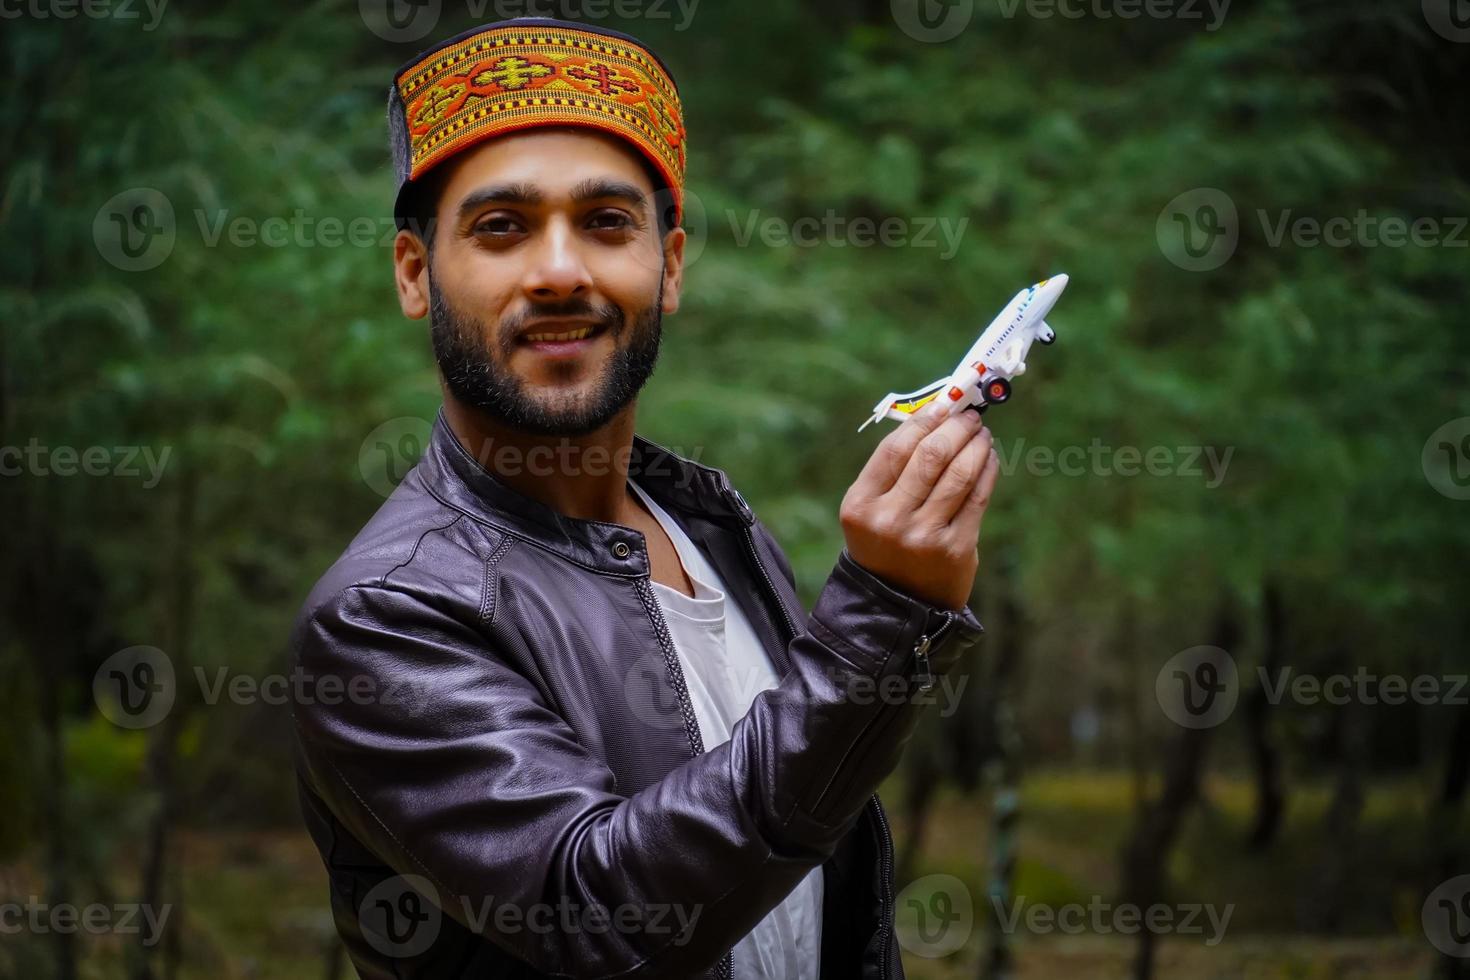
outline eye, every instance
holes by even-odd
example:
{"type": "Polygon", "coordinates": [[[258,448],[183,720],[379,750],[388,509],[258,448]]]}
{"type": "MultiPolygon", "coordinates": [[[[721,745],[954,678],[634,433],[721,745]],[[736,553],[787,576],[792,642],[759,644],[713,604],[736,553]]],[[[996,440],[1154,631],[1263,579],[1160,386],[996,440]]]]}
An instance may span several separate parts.
{"type": "Polygon", "coordinates": [[[488,215],[476,222],[472,230],[473,235],[489,237],[503,237],[523,230],[519,224],[513,217],[506,215],[488,215]]]}
{"type": "Polygon", "coordinates": [[[589,225],[593,230],[600,231],[621,232],[635,230],[638,226],[629,215],[624,212],[616,210],[605,210],[595,213],[589,220],[589,225]]]}

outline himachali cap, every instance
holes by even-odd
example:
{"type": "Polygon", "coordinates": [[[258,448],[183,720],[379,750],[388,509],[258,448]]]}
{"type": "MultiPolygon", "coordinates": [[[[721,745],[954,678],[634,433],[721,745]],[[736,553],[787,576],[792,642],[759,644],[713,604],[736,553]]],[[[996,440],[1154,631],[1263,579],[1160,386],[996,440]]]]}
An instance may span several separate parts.
{"type": "Polygon", "coordinates": [[[509,132],[543,126],[585,127],[624,138],[652,163],[672,194],[676,224],[682,219],[686,157],[682,105],[672,74],[659,57],[635,38],[612,30],[546,18],[517,18],[472,29],[417,55],[396,73],[389,97],[389,126],[398,188],[395,212],[400,228],[406,220],[405,207],[413,183],[447,159],[483,141],[509,132]]]}

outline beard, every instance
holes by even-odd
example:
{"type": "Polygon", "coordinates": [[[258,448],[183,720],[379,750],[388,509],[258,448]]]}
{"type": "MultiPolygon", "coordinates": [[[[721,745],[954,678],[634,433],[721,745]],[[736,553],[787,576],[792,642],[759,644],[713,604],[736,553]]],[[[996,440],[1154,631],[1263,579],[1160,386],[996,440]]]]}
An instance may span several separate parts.
{"type": "Polygon", "coordinates": [[[565,437],[582,437],[606,425],[635,398],[654,371],[660,350],[663,291],[662,277],[657,298],[628,328],[624,311],[613,305],[595,308],[583,299],[539,306],[520,316],[507,318],[498,331],[490,330],[482,320],[450,307],[429,269],[431,338],[435,357],[447,388],[456,398],[510,429],[530,434],[565,437]],[[507,368],[518,345],[518,335],[529,320],[554,317],[592,317],[609,332],[615,346],[600,375],[585,393],[554,392],[538,397],[535,389],[507,368]]]}

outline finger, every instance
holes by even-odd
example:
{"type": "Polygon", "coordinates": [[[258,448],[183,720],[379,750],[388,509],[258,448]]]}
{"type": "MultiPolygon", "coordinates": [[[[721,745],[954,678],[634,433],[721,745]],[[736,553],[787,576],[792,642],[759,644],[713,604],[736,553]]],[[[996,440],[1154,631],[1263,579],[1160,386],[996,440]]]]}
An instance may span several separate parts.
{"type": "Polygon", "coordinates": [[[956,513],[969,497],[987,465],[993,449],[993,437],[990,429],[982,426],[954,458],[936,483],[928,498],[920,507],[916,517],[930,525],[942,527],[950,524],[956,513]]]}
{"type": "Polygon", "coordinates": [[[919,441],[890,493],[896,495],[905,505],[914,510],[922,506],[934,490],[936,484],[950,464],[981,427],[982,423],[974,413],[962,411],[950,417],[919,441]]]}
{"type": "Polygon", "coordinates": [[[978,539],[981,522],[989,504],[1000,473],[1000,465],[999,454],[994,451],[993,447],[982,473],[964,502],[951,520],[951,526],[957,535],[967,542],[978,539]]]}
{"type": "Polygon", "coordinates": [[[909,461],[915,446],[945,420],[947,406],[936,398],[918,412],[907,418],[881,440],[854,482],[854,487],[865,497],[871,498],[879,496],[893,487],[909,461]]]}

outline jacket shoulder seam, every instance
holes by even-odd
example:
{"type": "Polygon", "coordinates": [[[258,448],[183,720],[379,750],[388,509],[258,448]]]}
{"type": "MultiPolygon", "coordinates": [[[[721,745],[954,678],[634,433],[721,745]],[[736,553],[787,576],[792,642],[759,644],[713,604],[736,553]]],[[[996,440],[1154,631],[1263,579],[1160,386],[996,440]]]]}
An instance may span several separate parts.
{"type": "Polygon", "coordinates": [[[448,523],[438,526],[425,529],[417,538],[407,558],[391,568],[381,576],[376,584],[387,587],[389,577],[400,569],[412,564],[424,539],[431,534],[444,532],[464,519],[462,514],[455,512],[455,516],[448,523]]]}

